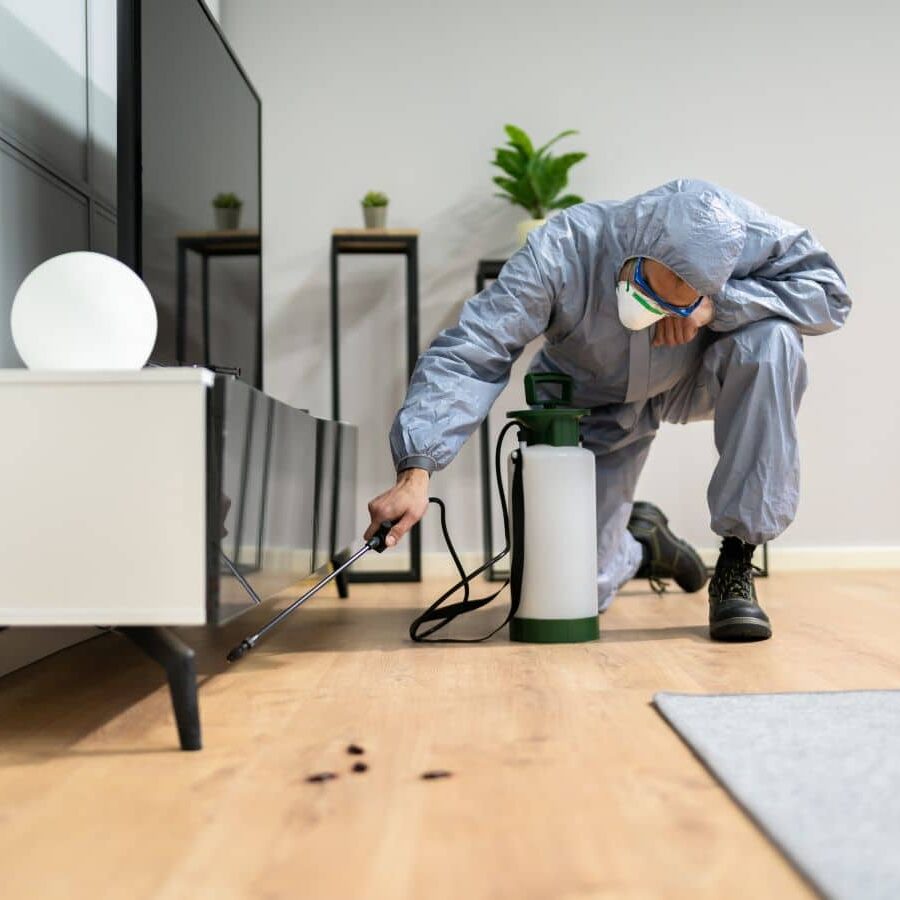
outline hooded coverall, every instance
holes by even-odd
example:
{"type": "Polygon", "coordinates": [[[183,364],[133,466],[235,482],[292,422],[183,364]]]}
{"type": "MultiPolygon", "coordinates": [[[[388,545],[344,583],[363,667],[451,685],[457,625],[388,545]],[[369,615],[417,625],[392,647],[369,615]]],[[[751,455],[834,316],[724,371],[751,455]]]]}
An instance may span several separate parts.
{"type": "Polygon", "coordinates": [[[661,421],[680,423],[712,418],[719,459],[707,489],[712,531],[756,545],[774,538],[794,520],[799,498],[799,463],[796,416],[807,382],[802,336],[832,332],[843,325],[852,303],[836,263],[807,229],[773,216],[747,200],[707,182],[680,179],[625,201],[582,203],[552,216],[505,264],[498,279],[463,305],[458,325],[442,331],[420,357],[389,437],[396,469],[417,467],[432,471],[446,467],[486,415],[508,380],[511,367],[527,343],[543,334],[547,340],[529,369],[569,374],[574,379],[574,405],[592,410],[582,422],[583,445],[595,453],[598,527],[598,606],[602,611],[641,564],[641,547],[627,530],[637,480],[661,421]],[[631,332],[620,323],[615,286],[624,263],[637,256],[657,260],[714,303],[715,318],[692,342],[651,348],[652,328],[631,332]]]}

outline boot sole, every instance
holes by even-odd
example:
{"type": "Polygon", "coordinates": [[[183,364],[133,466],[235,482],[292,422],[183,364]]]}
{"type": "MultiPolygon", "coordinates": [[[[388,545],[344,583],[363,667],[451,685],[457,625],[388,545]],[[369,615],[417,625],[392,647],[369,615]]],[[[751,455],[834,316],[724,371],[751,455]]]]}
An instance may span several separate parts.
{"type": "Polygon", "coordinates": [[[749,617],[734,617],[713,623],[709,627],[711,640],[729,642],[749,642],[769,639],[772,635],[771,625],[757,618],[749,617]]]}

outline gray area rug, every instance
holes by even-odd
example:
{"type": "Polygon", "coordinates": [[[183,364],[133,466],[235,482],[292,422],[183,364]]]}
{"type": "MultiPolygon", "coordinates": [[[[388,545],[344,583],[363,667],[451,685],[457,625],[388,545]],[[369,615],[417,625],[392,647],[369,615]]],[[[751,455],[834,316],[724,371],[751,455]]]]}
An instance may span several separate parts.
{"type": "Polygon", "coordinates": [[[815,887],[828,898],[900,898],[900,691],[856,691],[850,692],[719,695],[656,694],[654,701],[657,709],[722,784],[815,887]]]}

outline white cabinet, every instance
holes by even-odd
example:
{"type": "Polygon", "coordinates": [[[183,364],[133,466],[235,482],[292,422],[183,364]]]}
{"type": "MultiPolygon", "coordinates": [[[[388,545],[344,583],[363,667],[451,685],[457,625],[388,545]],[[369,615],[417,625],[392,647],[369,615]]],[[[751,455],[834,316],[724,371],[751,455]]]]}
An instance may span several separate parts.
{"type": "Polygon", "coordinates": [[[0,625],[197,625],[206,622],[206,408],[213,375],[199,368],[151,369],[122,373],[45,373],[20,370],[0,370],[0,625]]]}

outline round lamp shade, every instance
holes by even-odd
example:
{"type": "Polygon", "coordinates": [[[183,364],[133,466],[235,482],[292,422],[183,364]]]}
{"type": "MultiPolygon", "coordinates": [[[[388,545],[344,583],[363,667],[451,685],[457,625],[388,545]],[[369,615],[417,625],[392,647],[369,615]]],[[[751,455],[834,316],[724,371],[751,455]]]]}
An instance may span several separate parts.
{"type": "Polygon", "coordinates": [[[139,276],[118,260],[102,254],[90,252],[71,252],[54,257],[37,266],[23,281],[14,298],[11,314],[11,333],[17,352],[30,369],[73,370],[108,370],[139,369],[146,363],[154,347],[157,331],[157,316],[151,294],[139,276]]]}

